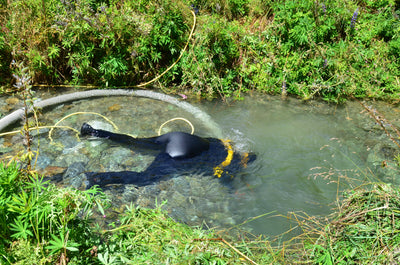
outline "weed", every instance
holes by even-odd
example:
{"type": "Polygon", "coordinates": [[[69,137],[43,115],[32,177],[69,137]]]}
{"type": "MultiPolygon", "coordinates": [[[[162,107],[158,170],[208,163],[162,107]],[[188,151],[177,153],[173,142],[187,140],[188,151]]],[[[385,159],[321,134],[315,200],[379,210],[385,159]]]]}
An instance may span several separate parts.
{"type": "MultiPolygon", "coordinates": [[[[180,62],[158,80],[160,87],[176,86],[181,90],[191,90],[202,97],[209,98],[233,96],[240,99],[243,92],[254,89],[272,93],[282,93],[282,84],[285,84],[284,93],[296,95],[306,100],[317,96],[329,101],[340,102],[349,97],[371,97],[383,99],[397,99],[399,92],[398,80],[399,70],[399,27],[397,6],[393,0],[356,2],[352,1],[261,1],[257,0],[195,1],[172,1],[168,0],[129,2],[110,1],[103,3],[86,0],[77,2],[52,0],[45,3],[40,0],[19,1],[15,0],[6,5],[0,17],[3,26],[0,32],[0,76],[5,76],[13,71],[9,66],[11,60],[24,61],[32,74],[32,83],[71,84],[93,84],[107,87],[136,85],[152,78],[164,70],[178,58],[187,38],[191,20],[190,7],[197,13],[199,23],[189,49],[180,62]]],[[[5,78],[1,85],[8,85],[5,78]]]]}
{"type": "Polygon", "coordinates": [[[230,25],[225,19],[220,20],[216,17],[213,17],[204,22],[204,30],[208,33],[205,35],[194,34],[194,40],[198,45],[189,49],[188,53],[184,55],[179,64],[182,74],[181,87],[189,86],[193,87],[193,91],[206,98],[210,99],[219,96],[223,97],[232,95],[235,90],[238,90],[239,84],[240,76],[236,68],[239,61],[240,47],[237,42],[236,37],[241,34],[238,25],[230,25]],[[227,27],[225,31],[220,31],[221,27],[227,27]]]}
{"type": "MultiPolygon", "coordinates": [[[[85,249],[89,246],[82,243],[77,245],[76,241],[81,241],[84,236],[91,236],[87,229],[92,208],[97,204],[101,209],[101,200],[104,200],[104,196],[98,189],[93,189],[83,192],[70,189],[58,189],[54,185],[44,181],[41,177],[35,176],[25,177],[15,162],[13,162],[7,167],[0,163],[0,226],[2,230],[2,235],[0,239],[0,244],[4,250],[13,246],[10,244],[23,244],[23,242],[31,242],[38,245],[39,249],[36,253],[43,258],[48,256],[46,249],[52,250],[50,254],[64,260],[72,256],[69,252],[77,252],[76,255],[81,255],[85,249]]],[[[3,256],[3,259],[16,261],[19,254],[15,256],[13,252],[8,252],[8,254],[3,256]]],[[[26,253],[27,256],[32,253],[26,253]]]]}
{"type": "Polygon", "coordinates": [[[394,263],[399,262],[398,258],[395,253],[399,246],[399,239],[398,232],[400,225],[397,220],[399,214],[397,210],[400,205],[398,188],[385,184],[376,184],[369,188],[361,187],[350,192],[343,201],[339,207],[340,211],[334,215],[332,220],[320,240],[325,247],[319,246],[314,253],[314,257],[316,261],[330,261],[331,264],[336,263],[356,264],[363,263],[394,263]]]}
{"type": "Polygon", "coordinates": [[[0,39],[0,51],[6,53],[10,50],[14,51],[13,56],[16,61],[26,61],[35,81],[57,83],[71,82],[78,83],[90,83],[107,85],[119,85],[133,82],[137,83],[144,77],[136,71],[157,72],[176,58],[185,39],[187,31],[186,18],[182,13],[181,5],[167,0],[152,3],[145,1],[120,4],[112,2],[108,4],[86,0],[77,2],[67,1],[51,1],[45,2],[38,0],[20,1],[16,0],[6,6],[7,10],[0,18],[5,26],[0,39]]]}
{"type": "MultiPolygon", "coordinates": [[[[20,93],[23,99],[24,105],[24,115],[23,119],[24,121],[24,125],[21,133],[23,134],[24,138],[24,144],[27,149],[25,153],[21,156],[21,160],[25,162],[27,166],[27,170],[30,171],[32,167],[31,163],[33,156],[34,158],[35,152],[31,149],[32,143],[30,132],[30,126],[28,117],[29,113],[33,107],[33,92],[30,84],[31,80],[27,67],[23,67],[23,63],[15,63],[18,73],[13,75],[17,82],[14,85],[15,89],[20,93]]],[[[35,120],[37,121],[36,113],[34,109],[33,111],[35,116],[35,120]]]]}
{"type": "Polygon", "coordinates": [[[161,209],[165,202],[161,204],[155,209],[147,209],[130,205],[119,218],[119,226],[111,222],[109,230],[102,230],[97,226],[90,223],[92,217],[92,209],[97,205],[100,209],[103,216],[102,207],[107,201],[103,193],[95,188],[85,191],[73,190],[69,188],[59,188],[37,176],[28,179],[22,176],[17,164],[14,162],[7,167],[0,163],[0,225],[3,232],[0,239],[0,262],[7,264],[65,264],[69,261],[75,264],[135,264],[168,262],[174,264],[219,263],[241,264],[241,259],[253,260],[254,258],[270,260],[269,252],[263,254],[257,250],[265,242],[239,243],[230,243],[226,240],[222,239],[212,232],[199,228],[191,228],[186,225],[175,222],[161,209]],[[259,258],[252,253],[259,253],[259,258]]]}

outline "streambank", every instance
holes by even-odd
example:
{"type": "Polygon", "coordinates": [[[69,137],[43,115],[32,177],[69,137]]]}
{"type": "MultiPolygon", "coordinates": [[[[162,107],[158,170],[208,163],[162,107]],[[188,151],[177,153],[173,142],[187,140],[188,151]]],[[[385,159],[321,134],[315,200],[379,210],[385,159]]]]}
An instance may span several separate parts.
{"type": "MultiPolygon", "coordinates": [[[[295,224],[289,220],[273,214],[277,213],[285,215],[294,211],[304,211],[312,215],[329,215],[336,197],[342,190],[360,185],[373,179],[398,184],[398,168],[393,158],[397,149],[377,124],[368,115],[356,101],[337,106],[318,101],[305,102],[292,98],[283,101],[278,97],[256,94],[241,101],[228,105],[211,102],[191,103],[213,118],[227,138],[231,139],[235,149],[256,152],[259,158],[242,172],[235,176],[232,183],[233,191],[222,185],[211,176],[192,173],[141,188],[132,186],[122,187],[111,187],[106,191],[114,203],[114,210],[119,213],[125,204],[133,203],[146,207],[154,207],[156,201],[169,201],[164,207],[175,220],[196,226],[205,223],[213,227],[226,227],[246,223],[245,227],[256,234],[279,235],[295,224]],[[247,223],[255,216],[264,216],[247,223]],[[387,167],[382,167],[382,162],[386,163],[387,167]]],[[[63,185],[79,188],[84,181],[86,171],[143,171],[154,159],[154,154],[138,152],[100,140],[77,139],[74,131],[59,129],[53,131],[53,142],[48,139],[48,128],[39,132],[33,131],[32,135],[41,142],[34,144],[41,150],[35,167],[43,174],[55,177],[63,185]]],[[[189,112],[183,112],[179,106],[162,101],[138,97],[101,97],[65,103],[47,110],[40,120],[43,124],[53,125],[64,116],[82,111],[97,112],[111,119],[118,127],[120,132],[138,136],[155,136],[161,124],[174,117],[181,116],[193,122],[196,134],[207,137],[214,134],[206,124],[189,112]]],[[[75,115],[65,120],[60,124],[79,130],[82,123],[91,121],[108,130],[113,129],[104,119],[96,115],[75,115]]],[[[1,139],[0,151],[11,156],[24,149],[20,134],[1,139]]],[[[164,129],[190,131],[186,123],[169,123],[164,129]]],[[[377,106],[383,114],[391,114],[390,106],[377,106]]]]}

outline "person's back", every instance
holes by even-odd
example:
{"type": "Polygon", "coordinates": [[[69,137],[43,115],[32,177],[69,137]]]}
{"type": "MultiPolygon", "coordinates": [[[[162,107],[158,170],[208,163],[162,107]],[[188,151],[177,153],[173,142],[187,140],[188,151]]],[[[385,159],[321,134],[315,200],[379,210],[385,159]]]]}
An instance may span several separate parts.
{"type": "Polygon", "coordinates": [[[189,173],[201,173],[204,175],[213,175],[219,178],[225,177],[232,178],[234,173],[244,167],[257,157],[253,154],[244,153],[242,154],[236,153],[228,141],[224,141],[214,138],[204,138],[194,135],[182,132],[171,132],[160,136],[145,138],[135,138],[127,135],[114,133],[103,130],[96,130],[84,122],[81,129],[81,136],[89,135],[112,140],[134,149],[137,148],[156,150],[160,151],[152,163],[145,171],[139,172],[130,171],[114,172],[92,172],[86,173],[88,181],[87,188],[96,185],[104,186],[108,184],[134,184],[140,186],[150,184],[161,179],[189,173]]]}

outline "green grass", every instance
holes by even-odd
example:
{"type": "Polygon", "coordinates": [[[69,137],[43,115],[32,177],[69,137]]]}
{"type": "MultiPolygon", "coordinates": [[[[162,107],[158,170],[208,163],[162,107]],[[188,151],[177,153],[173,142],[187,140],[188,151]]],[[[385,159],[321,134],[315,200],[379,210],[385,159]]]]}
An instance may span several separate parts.
{"type": "Polygon", "coordinates": [[[336,264],[397,264],[400,260],[400,224],[399,220],[400,212],[400,189],[387,184],[378,183],[380,184],[371,184],[370,187],[361,187],[348,192],[335,213],[326,227],[323,236],[319,239],[318,244],[313,245],[313,249],[316,260],[327,263],[336,264]]]}
{"type": "Polygon", "coordinates": [[[106,217],[103,209],[108,201],[103,193],[96,189],[81,191],[57,187],[52,184],[43,182],[38,176],[29,177],[14,164],[7,166],[0,164],[0,223],[2,231],[0,238],[0,264],[61,264],[68,261],[68,264],[233,264],[296,264],[300,263],[321,264],[392,264],[400,262],[400,238],[399,234],[400,224],[400,189],[387,184],[379,183],[361,186],[345,192],[334,213],[325,218],[298,214],[293,214],[303,232],[298,236],[276,247],[273,242],[261,237],[247,237],[235,238],[222,231],[210,230],[188,226],[174,221],[161,209],[162,203],[155,210],[128,205],[117,221],[101,228],[97,221],[106,217]]]}
{"type": "MultiPolygon", "coordinates": [[[[22,63],[27,74],[32,77],[33,85],[44,84],[56,85],[69,84],[97,85],[101,88],[120,86],[133,86],[151,79],[161,73],[177,59],[188,38],[193,21],[189,8],[192,4],[198,12],[196,30],[182,59],[155,84],[162,88],[198,95],[203,98],[228,97],[241,98],[243,94],[251,90],[263,91],[267,93],[298,96],[306,100],[316,97],[335,102],[340,102],[350,97],[383,99],[399,101],[400,87],[398,83],[400,57],[399,2],[391,0],[369,1],[273,1],[245,0],[207,1],[203,0],[161,1],[108,1],[107,5],[99,1],[85,0],[74,3],[70,1],[13,0],[0,2],[0,92],[16,92],[11,74],[19,74],[22,63]]],[[[19,169],[16,164],[0,165],[0,264],[7,264],[94,264],[245,264],[254,262],[260,264],[394,264],[400,262],[399,187],[381,183],[360,186],[344,193],[333,214],[324,218],[294,214],[302,233],[297,237],[279,246],[273,246],[271,241],[257,237],[232,238],[222,232],[190,227],[173,221],[161,208],[147,209],[129,206],[119,218],[121,222],[107,227],[96,225],[98,218],[103,215],[109,202],[101,190],[95,188],[85,191],[57,187],[42,180],[40,176],[19,169]]]]}

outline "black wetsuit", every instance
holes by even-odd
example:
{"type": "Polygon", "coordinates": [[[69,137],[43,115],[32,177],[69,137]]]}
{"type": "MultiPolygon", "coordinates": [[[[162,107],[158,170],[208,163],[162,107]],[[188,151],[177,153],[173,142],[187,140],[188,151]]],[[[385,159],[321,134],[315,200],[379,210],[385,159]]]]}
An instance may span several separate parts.
{"type": "Polygon", "coordinates": [[[102,138],[106,138],[116,142],[124,144],[133,149],[144,149],[159,150],[160,152],[148,168],[141,172],[128,171],[114,172],[90,172],[86,173],[88,183],[87,188],[96,185],[104,186],[108,184],[134,184],[140,186],[151,184],[161,179],[189,173],[191,174],[196,173],[207,175],[213,175],[224,180],[230,179],[233,177],[232,173],[236,172],[255,159],[255,155],[246,153],[240,154],[235,152],[229,142],[213,138],[204,138],[186,133],[182,132],[171,132],[160,136],[147,138],[135,138],[127,135],[114,133],[103,130],[98,130],[93,128],[84,122],[81,129],[81,135],[89,135],[102,138]]]}

